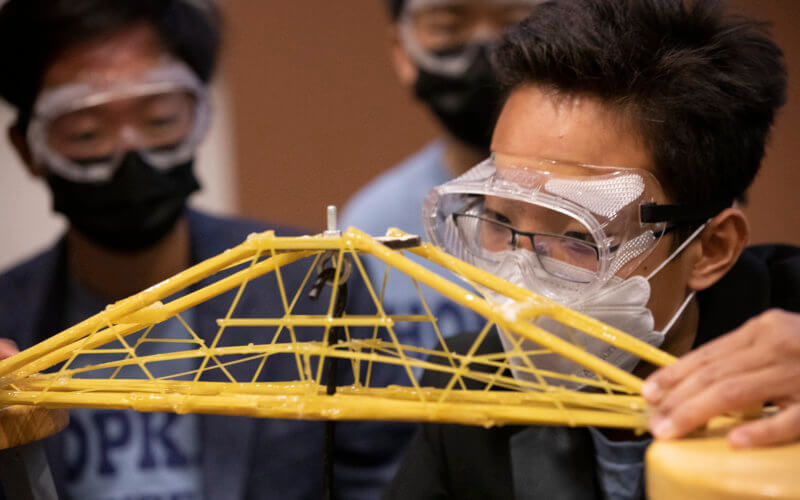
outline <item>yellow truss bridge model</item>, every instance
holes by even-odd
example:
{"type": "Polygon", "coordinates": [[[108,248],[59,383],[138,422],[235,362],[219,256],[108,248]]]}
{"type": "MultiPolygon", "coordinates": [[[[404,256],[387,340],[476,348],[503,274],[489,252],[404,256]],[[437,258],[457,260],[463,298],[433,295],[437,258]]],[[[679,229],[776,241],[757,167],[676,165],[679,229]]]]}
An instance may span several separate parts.
{"type": "MultiPolygon", "coordinates": [[[[378,239],[352,228],[343,233],[329,230],[319,236],[279,237],[272,232],[251,235],[245,242],[144,291],[107,307],[101,312],[0,363],[0,408],[10,411],[31,404],[41,409],[83,407],[220,414],[295,419],[432,421],[475,425],[542,424],[646,429],[647,406],[640,394],[642,380],[584,351],[579,338],[565,340],[538,326],[537,318],[546,317],[633,354],[658,367],[674,362],[674,357],[620,331],[500,279],[395,229],[378,239]],[[480,315],[486,321],[466,351],[450,349],[425,298],[435,293],[480,315]],[[412,280],[424,314],[387,314],[382,303],[392,289],[389,276],[412,280]],[[258,286],[278,291],[283,310],[270,317],[237,316],[237,306],[258,286]],[[423,324],[439,343],[435,350],[399,343],[396,329],[405,323],[423,324]],[[209,301],[225,301],[226,314],[216,318],[211,338],[198,335],[196,308],[209,301]],[[583,376],[568,376],[536,368],[537,356],[562,356],[584,367],[583,376]],[[516,346],[503,352],[486,352],[482,345],[496,330],[509,334],[516,346]],[[359,294],[351,303],[370,312],[347,313],[344,307],[348,281],[359,294]],[[366,266],[380,264],[385,270],[382,283],[371,284],[366,266]],[[508,299],[500,308],[476,290],[491,291],[508,299]],[[421,371],[438,375],[435,386],[418,381],[421,371]],[[420,264],[420,258],[443,268],[436,274],[420,264]]],[[[647,458],[647,489],[650,500],[681,498],[799,498],[800,486],[795,469],[800,445],[733,453],[722,436],[708,435],[650,446],[647,458]]],[[[58,413],[59,425],[48,415],[50,429],[35,429],[40,438],[67,424],[58,413]]],[[[11,423],[0,431],[15,430],[19,423],[11,423]]]]}
{"type": "Polygon", "coordinates": [[[397,230],[390,231],[383,243],[351,227],[344,234],[330,231],[317,236],[279,237],[270,232],[251,235],[245,242],[144,291],[107,307],[104,311],[0,363],[0,405],[24,404],[51,407],[129,408],[141,411],[210,413],[279,418],[432,421],[479,425],[522,424],[556,424],[644,429],[646,405],[640,396],[641,380],[533,324],[532,320],[543,315],[612,344],[658,366],[673,362],[673,357],[624,333],[489,274],[397,230]],[[450,351],[426,302],[423,287],[473,311],[487,320],[467,353],[450,351]],[[392,283],[371,284],[366,271],[365,255],[399,271],[413,281],[425,314],[387,314],[381,303],[392,283]],[[247,288],[278,285],[283,308],[272,317],[237,317],[236,307],[247,288]],[[185,318],[198,304],[227,293],[231,297],[226,316],[216,319],[216,335],[208,340],[200,337],[185,318]],[[348,314],[336,309],[348,274],[361,277],[373,314],[348,314]],[[538,350],[522,352],[521,343],[508,352],[480,354],[481,343],[497,328],[536,343],[538,350]],[[396,328],[407,321],[427,324],[441,347],[434,350],[399,343],[396,328]],[[565,376],[535,368],[538,355],[560,355],[585,367],[592,374],[585,377],[565,376]],[[297,309],[322,271],[330,285],[318,314],[301,314],[297,309]],[[280,381],[266,377],[271,362],[284,362],[291,357],[294,376],[280,381]],[[451,281],[410,259],[408,252],[439,265],[464,280],[451,281]],[[441,373],[449,381],[442,387],[424,387],[417,379],[422,370],[441,373]],[[261,343],[236,344],[237,328],[262,328],[261,343]],[[498,307],[482,298],[477,289],[494,290],[514,302],[498,307]],[[299,265],[308,267],[303,282],[289,284],[282,270],[299,265]],[[153,327],[175,321],[183,335],[158,336],[153,327]],[[330,375],[324,366],[334,360],[351,374],[348,380],[330,375]],[[399,375],[390,386],[381,386],[377,374],[391,370],[399,375]],[[594,387],[593,392],[567,389],[559,380],[594,387]],[[509,369],[513,369],[528,376],[514,378],[509,369]],[[274,276],[271,282],[259,283],[267,276],[274,276]]]}

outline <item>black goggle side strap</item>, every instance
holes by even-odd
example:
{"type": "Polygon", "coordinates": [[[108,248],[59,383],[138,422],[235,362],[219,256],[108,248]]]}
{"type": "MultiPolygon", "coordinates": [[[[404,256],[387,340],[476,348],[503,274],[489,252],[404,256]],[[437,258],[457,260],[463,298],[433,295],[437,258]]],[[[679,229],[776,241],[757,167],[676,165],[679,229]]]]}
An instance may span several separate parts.
{"type": "Polygon", "coordinates": [[[642,223],[657,223],[666,222],[675,225],[705,221],[717,215],[723,210],[731,206],[732,202],[714,202],[714,203],[690,205],[668,204],[661,205],[654,203],[649,203],[645,204],[640,207],[640,217],[642,223]]]}

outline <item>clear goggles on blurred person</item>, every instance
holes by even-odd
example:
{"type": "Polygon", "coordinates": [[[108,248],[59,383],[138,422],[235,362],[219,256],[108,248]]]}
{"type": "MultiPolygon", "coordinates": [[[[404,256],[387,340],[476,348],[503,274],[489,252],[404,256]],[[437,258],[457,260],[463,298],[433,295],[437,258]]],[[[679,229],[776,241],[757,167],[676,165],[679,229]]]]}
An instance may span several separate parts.
{"type": "Polygon", "coordinates": [[[569,301],[593,293],[615,276],[624,278],[630,275],[654,248],[663,235],[678,224],[705,220],[719,212],[723,206],[698,207],[681,205],[664,205],[665,195],[655,177],[647,170],[574,164],[545,160],[516,159],[494,155],[460,177],[433,189],[425,200],[424,217],[428,236],[432,242],[455,256],[489,272],[556,300],[569,301]]]}
{"type": "Polygon", "coordinates": [[[210,119],[210,107],[207,88],[189,67],[180,62],[169,60],[133,80],[109,81],[100,78],[71,83],[43,91],[34,105],[34,113],[28,129],[27,137],[36,161],[46,166],[52,173],[71,181],[81,183],[100,183],[110,181],[127,152],[136,151],[149,164],[155,168],[164,170],[189,161],[206,134],[210,119]]]}
{"type": "Polygon", "coordinates": [[[403,44],[415,63],[429,71],[453,77],[458,77],[467,71],[483,47],[499,38],[505,28],[527,17],[537,5],[546,0],[408,0],[399,19],[400,36],[403,44]]]}

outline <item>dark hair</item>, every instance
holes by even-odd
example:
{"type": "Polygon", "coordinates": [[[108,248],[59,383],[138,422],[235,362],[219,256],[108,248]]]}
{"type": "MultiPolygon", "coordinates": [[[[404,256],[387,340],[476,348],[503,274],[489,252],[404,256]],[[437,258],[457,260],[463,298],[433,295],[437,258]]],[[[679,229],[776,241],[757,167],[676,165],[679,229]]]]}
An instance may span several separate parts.
{"type": "Polygon", "coordinates": [[[560,0],[542,5],[530,17],[506,33],[494,55],[494,63],[507,92],[527,83],[553,89],[556,93],[592,95],[630,115],[653,156],[657,176],[674,202],[699,204],[729,202],[743,198],[764,157],[765,145],[778,108],[785,103],[787,77],[782,52],[771,39],[766,23],[726,14],[721,2],[698,0],[560,0]]]}
{"type": "Polygon", "coordinates": [[[156,29],[168,50],[188,64],[202,80],[209,81],[214,70],[220,45],[220,16],[213,0],[9,0],[0,10],[0,65],[3,69],[0,78],[0,96],[18,110],[18,122],[23,126],[27,124],[33,104],[40,90],[43,78],[48,68],[64,51],[77,44],[111,35],[138,23],[148,23],[156,29]]]}
{"type": "Polygon", "coordinates": [[[405,4],[405,0],[385,0],[390,15],[392,19],[396,21],[399,17],[405,4]]]}

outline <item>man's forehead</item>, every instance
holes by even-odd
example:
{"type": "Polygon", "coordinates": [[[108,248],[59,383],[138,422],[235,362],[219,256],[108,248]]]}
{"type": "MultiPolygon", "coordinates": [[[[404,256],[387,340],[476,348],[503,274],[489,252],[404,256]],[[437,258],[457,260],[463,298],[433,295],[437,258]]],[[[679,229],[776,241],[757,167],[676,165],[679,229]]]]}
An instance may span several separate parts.
{"type": "Polygon", "coordinates": [[[45,74],[42,88],[46,89],[77,82],[110,83],[120,80],[132,80],[156,66],[167,55],[164,45],[156,31],[148,25],[142,24],[128,28],[113,35],[79,44],[65,51],[48,69],[45,74]]]}
{"type": "Polygon", "coordinates": [[[593,96],[562,94],[533,86],[526,86],[515,89],[508,98],[499,117],[493,138],[492,150],[496,153],[519,159],[529,158],[555,160],[564,165],[591,165],[633,168],[655,171],[651,153],[636,131],[634,120],[622,111],[612,108],[593,96]]]}

